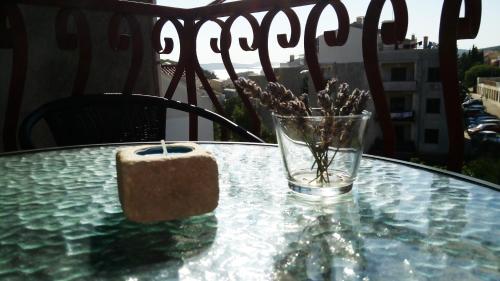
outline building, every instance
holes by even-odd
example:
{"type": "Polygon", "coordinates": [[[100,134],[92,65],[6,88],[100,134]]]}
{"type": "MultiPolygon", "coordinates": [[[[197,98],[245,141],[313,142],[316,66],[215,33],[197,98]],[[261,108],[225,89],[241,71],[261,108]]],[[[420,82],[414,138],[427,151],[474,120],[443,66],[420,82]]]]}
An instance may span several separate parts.
{"type": "MultiPolygon", "coordinates": [[[[189,114],[184,112],[172,109],[167,109],[166,134],[166,140],[172,141],[189,140],[189,114]]],[[[161,95],[164,95],[167,91],[172,79],[176,68],[176,64],[162,64],[159,79],[159,88],[161,95]]],[[[200,141],[214,141],[213,122],[199,117],[198,132],[198,137],[200,141]]],[[[197,106],[212,111],[214,111],[212,103],[206,92],[203,88],[201,82],[196,78],[197,96],[197,106]]],[[[171,99],[187,103],[187,89],[185,76],[185,72],[181,78],[173,96],[171,99]]],[[[221,99],[219,95],[217,99],[221,99]]]]}
{"type": "Polygon", "coordinates": [[[295,57],[295,55],[290,55],[290,59],[289,62],[284,63],[280,63],[280,68],[300,67],[303,67],[305,64],[305,58],[304,54],[301,54],[297,56],[299,57],[295,57]]]}
{"type": "MultiPolygon", "coordinates": [[[[432,46],[426,36],[421,43],[413,36],[397,46],[383,44],[379,35],[379,63],[386,96],[396,133],[396,145],[400,157],[407,158],[416,154],[424,156],[437,156],[448,152],[448,136],[439,70],[439,58],[438,49],[432,46]]],[[[350,25],[349,38],[344,46],[332,47],[327,46],[322,36],[318,37],[318,56],[325,78],[336,77],[341,81],[347,81],[352,88],[368,89],[369,85],[365,74],[362,51],[363,17],[358,17],[356,21],[350,25]]],[[[373,144],[371,151],[376,151],[381,139],[381,133],[378,126],[370,126],[371,128],[367,134],[367,145],[373,144]]]]}
{"type": "Polygon", "coordinates": [[[481,95],[482,98],[490,100],[494,102],[500,103],[500,77],[489,77],[485,78],[479,77],[477,80],[477,94],[481,95]]]}
{"type": "Polygon", "coordinates": [[[496,116],[500,116],[500,77],[489,77],[485,78],[479,77],[477,81],[477,94],[480,95],[483,101],[483,104],[486,108],[487,112],[496,116]]]}
{"type": "MultiPolygon", "coordinates": [[[[305,64],[304,55],[299,55],[297,60],[292,54],[289,62],[281,63],[279,68],[274,68],[273,71],[278,82],[284,85],[287,89],[291,90],[295,94],[310,93],[309,82],[310,78],[305,64]]],[[[264,127],[272,131],[274,127],[270,111],[262,106],[259,106],[259,103],[255,103],[255,108],[261,120],[264,127]]],[[[254,74],[247,77],[256,82],[260,87],[264,89],[267,87],[268,81],[264,74],[254,74]]]]}
{"type": "Polygon", "coordinates": [[[340,64],[345,63],[363,63],[362,47],[362,39],[363,25],[364,17],[357,17],[356,22],[350,24],[349,35],[347,42],[342,46],[335,47],[333,48],[328,46],[325,41],[323,34],[317,38],[318,54],[318,62],[321,64],[325,64],[336,63],[340,64]]]}
{"type": "Polygon", "coordinates": [[[500,51],[496,50],[490,50],[488,51],[484,51],[484,60],[485,64],[487,64],[495,66],[500,67],[500,51]]]}
{"type": "Polygon", "coordinates": [[[448,135],[439,71],[439,58],[438,49],[419,49],[385,50],[379,53],[382,77],[385,91],[396,133],[397,144],[402,151],[415,152],[419,154],[438,155],[448,152],[448,135]]]}

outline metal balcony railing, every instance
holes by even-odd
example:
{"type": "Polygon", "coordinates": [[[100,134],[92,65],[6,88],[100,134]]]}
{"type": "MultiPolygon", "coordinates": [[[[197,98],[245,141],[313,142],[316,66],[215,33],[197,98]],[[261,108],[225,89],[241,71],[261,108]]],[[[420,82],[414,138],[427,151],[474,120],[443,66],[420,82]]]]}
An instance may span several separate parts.
{"type": "Polygon", "coordinates": [[[415,112],[413,111],[402,111],[400,112],[391,112],[390,115],[392,120],[395,121],[414,121],[415,119],[415,112]]]}
{"type": "MultiPolygon", "coordinates": [[[[212,38],[210,46],[214,52],[220,54],[231,79],[236,81],[237,77],[229,52],[232,40],[231,27],[237,18],[242,17],[251,25],[254,39],[250,42],[243,34],[239,39],[239,46],[246,51],[257,50],[267,81],[276,81],[269,53],[269,30],[275,16],[280,12],[285,13],[292,33],[276,35],[279,45],[284,48],[296,47],[302,34],[306,62],[316,90],[322,89],[325,84],[321,71],[316,50],[316,34],[319,18],[327,6],[332,6],[336,14],[332,20],[338,23],[338,31],[324,31],[325,42],[330,46],[342,46],[349,36],[349,17],[346,7],[349,1],[331,0],[253,0],[232,2],[216,1],[207,6],[190,9],[182,9],[129,1],[109,0],[21,0],[16,1],[3,1],[0,5],[0,48],[12,51],[12,63],[3,132],[5,150],[15,150],[17,146],[16,133],[27,80],[26,74],[30,60],[27,23],[19,6],[50,6],[59,10],[54,20],[59,47],[79,52],[79,61],[73,87],[73,95],[82,95],[88,81],[92,56],[90,40],[92,32],[83,11],[88,10],[109,12],[113,14],[108,26],[109,44],[113,50],[131,50],[131,62],[123,92],[129,95],[137,81],[144,53],[168,54],[172,52],[174,41],[170,38],[161,38],[161,30],[168,21],[174,25],[180,41],[180,57],[173,79],[164,97],[171,98],[181,77],[185,73],[189,103],[196,104],[196,76],[199,78],[212,101],[217,112],[224,115],[223,108],[217,99],[201,69],[196,49],[196,40],[201,27],[208,22],[214,22],[221,27],[220,36],[212,38]],[[302,32],[299,19],[292,8],[313,5],[302,32]],[[136,16],[149,17],[156,22],[148,34],[142,34],[136,16]],[[141,42],[151,37],[153,50],[146,50],[141,42]],[[265,12],[262,22],[257,21],[253,13],[265,12]],[[122,25],[128,25],[128,32],[122,32],[122,25]]],[[[440,53],[441,73],[450,142],[449,169],[459,170],[463,161],[463,129],[460,120],[461,110],[457,94],[458,88],[456,54],[457,40],[476,37],[479,28],[481,16],[481,0],[444,0],[441,14],[439,43],[440,53]],[[465,16],[459,17],[462,1],[465,7],[465,16]]],[[[406,0],[372,0],[368,5],[363,28],[362,46],[365,69],[384,139],[384,153],[389,156],[395,155],[395,134],[384,91],[378,60],[377,38],[380,30],[382,41],[386,44],[398,44],[404,41],[409,21],[406,0]],[[385,4],[391,4],[394,14],[394,21],[379,23],[382,11],[385,4]]],[[[238,88],[238,93],[251,117],[253,133],[260,134],[260,121],[248,98],[238,88]]],[[[190,115],[190,139],[197,140],[197,116],[190,115]]]]}

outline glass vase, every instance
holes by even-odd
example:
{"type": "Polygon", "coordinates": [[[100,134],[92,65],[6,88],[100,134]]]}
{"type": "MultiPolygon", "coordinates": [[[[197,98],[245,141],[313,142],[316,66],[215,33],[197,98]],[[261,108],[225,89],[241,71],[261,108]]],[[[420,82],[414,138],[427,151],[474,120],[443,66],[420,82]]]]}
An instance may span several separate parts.
{"type": "Polygon", "coordinates": [[[364,111],[361,115],[337,116],[322,116],[320,110],[313,110],[313,116],[304,117],[284,116],[273,114],[273,119],[275,126],[277,139],[281,152],[287,178],[291,190],[303,195],[315,197],[329,197],[339,195],[350,191],[355,180],[363,149],[363,140],[367,123],[372,113],[364,111]]]}

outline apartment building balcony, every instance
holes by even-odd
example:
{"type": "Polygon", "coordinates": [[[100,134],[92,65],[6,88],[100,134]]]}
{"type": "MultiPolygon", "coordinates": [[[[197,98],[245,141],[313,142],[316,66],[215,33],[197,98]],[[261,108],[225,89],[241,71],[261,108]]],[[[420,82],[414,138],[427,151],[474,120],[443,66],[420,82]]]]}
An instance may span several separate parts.
{"type": "Polygon", "coordinates": [[[415,112],[413,111],[405,111],[401,112],[390,112],[391,120],[396,121],[408,121],[412,122],[415,121],[415,112]]]}
{"type": "Polygon", "coordinates": [[[439,82],[426,82],[424,87],[424,91],[426,89],[430,91],[442,91],[442,84],[439,82]]]}
{"type": "Polygon", "coordinates": [[[415,80],[410,80],[412,81],[384,81],[384,90],[387,91],[416,91],[416,86],[417,84],[415,80]]]}

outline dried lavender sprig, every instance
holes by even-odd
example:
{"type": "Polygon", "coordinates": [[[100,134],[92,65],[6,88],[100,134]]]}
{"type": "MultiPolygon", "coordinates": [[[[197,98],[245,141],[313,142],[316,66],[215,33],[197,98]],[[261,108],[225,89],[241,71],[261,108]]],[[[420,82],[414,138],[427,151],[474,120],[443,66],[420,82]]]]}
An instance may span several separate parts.
{"type": "Polygon", "coordinates": [[[267,92],[271,93],[280,103],[283,102],[288,102],[293,100],[296,98],[294,94],[282,84],[275,82],[269,82],[266,88],[267,92]]]}
{"type": "Polygon", "coordinates": [[[243,78],[239,78],[239,79],[234,81],[236,85],[242,89],[246,95],[259,100],[261,104],[273,111],[276,110],[275,105],[274,105],[272,96],[268,93],[262,90],[255,81],[243,78]]]}
{"type": "Polygon", "coordinates": [[[312,115],[312,113],[309,102],[308,95],[307,93],[303,93],[299,98],[299,100],[303,102],[306,108],[308,115],[312,115]]]}
{"type": "Polygon", "coordinates": [[[240,78],[234,82],[238,86],[243,89],[244,93],[256,99],[260,100],[261,104],[276,113],[281,115],[304,116],[309,116],[311,111],[307,102],[307,96],[296,97],[293,93],[280,83],[273,82],[269,83],[266,89],[268,91],[263,91],[255,82],[244,78],[240,78]]]}
{"type": "Polygon", "coordinates": [[[250,96],[254,98],[261,99],[263,91],[262,90],[255,81],[249,79],[241,78],[240,78],[236,80],[235,79],[234,83],[243,90],[245,94],[250,96]]]}
{"type": "Polygon", "coordinates": [[[333,102],[336,98],[337,93],[335,88],[336,88],[337,81],[336,79],[332,79],[328,81],[327,82],[325,87],[323,90],[319,91],[317,95],[318,103],[321,108],[322,113],[325,117],[326,116],[334,115],[333,106],[333,102]]]}
{"type": "Polygon", "coordinates": [[[336,97],[334,101],[333,108],[335,115],[340,115],[340,110],[342,106],[344,106],[348,99],[350,95],[350,88],[348,84],[347,83],[343,83],[339,85],[337,92],[336,97]]]}
{"type": "Polygon", "coordinates": [[[354,105],[353,112],[351,113],[356,114],[361,114],[366,108],[366,106],[371,97],[369,91],[361,91],[354,105]]]}
{"type": "MultiPolygon", "coordinates": [[[[257,99],[265,106],[277,114],[297,117],[296,127],[303,133],[305,141],[315,159],[313,166],[317,166],[317,176],[316,180],[323,182],[329,182],[329,176],[328,169],[340,148],[346,145],[350,138],[354,121],[341,119],[323,118],[320,124],[316,126],[308,125],[302,117],[311,115],[306,93],[297,98],[290,90],[280,84],[273,82],[268,84],[265,92],[254,82],[247,79],[241,78],[234,82],[238,86],[244,90],[245,94],[257,99]],[[312,130],[321,137],[319,143],[307,137],[306,131],[312,130]],[[331,146],[338,147],[333,156],[329,157],[328,152],[331,146]]],[[[328,81],[324,90],[318,92],[318,102],[324,117],[333,116],[359,114],[361,113],[370,97],[368,92],[355,89],[351,94],[348,83],[342,83],[337,88],[337,80],[333,79],[328,81]]]]}
{"type": "Polygon", "coordinates": [[[359,96],[360,90],[356,89],[350,94],[346,95],[345,101],[341,104],[338,105],[338,114],[341,115],[348,115],[352,113],[354,109],[354,106],[357,102],[357,100],[359,96]]]}

